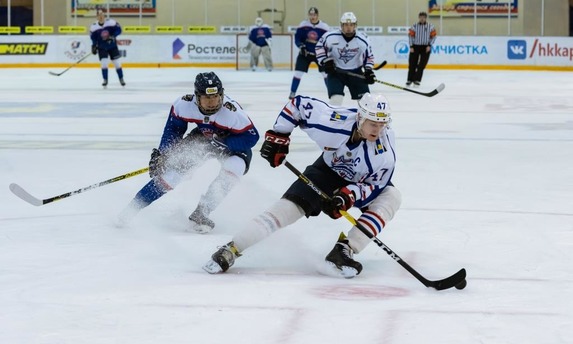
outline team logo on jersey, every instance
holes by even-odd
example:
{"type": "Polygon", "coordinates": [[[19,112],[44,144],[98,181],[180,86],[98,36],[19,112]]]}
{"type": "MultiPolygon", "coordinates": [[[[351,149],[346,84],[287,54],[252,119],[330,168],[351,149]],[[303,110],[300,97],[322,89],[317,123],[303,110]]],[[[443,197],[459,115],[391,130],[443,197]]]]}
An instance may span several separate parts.
{"type": "Polygon", "coordinates": [[[359,48],[349,48],[345,47],[341,49],[340,48],[338,49],[339,57],[344,63],[347,63],[355,57],[359,52],[359,48]]]}
{"type": "Polygon", "coordinates": [[[351,153],[348,157],[342,156],[338,156],[335,151],[332,158],[332,170],[344,178],[351,179],[354,177],[355,173],[353,169],[354,163],[351,153]]]}
{"type": "Polygon", "coordinates": [[[311,30],[311,31],[308,32],[306,42],[310,43],[315,44],[318,42],[318,35],[316,31],[311,30]]]}

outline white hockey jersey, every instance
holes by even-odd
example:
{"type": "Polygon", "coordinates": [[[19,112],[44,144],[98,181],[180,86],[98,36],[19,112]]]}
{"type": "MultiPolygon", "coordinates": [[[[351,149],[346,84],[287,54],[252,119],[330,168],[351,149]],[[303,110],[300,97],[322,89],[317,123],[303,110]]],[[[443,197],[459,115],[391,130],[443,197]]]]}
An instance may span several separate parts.
{"type": "Polygon", "coordinates": [[[395,167],[396,160],[395,147],[395,138],[393,130],[387,125],[378,138],[374,143],[363,139],[356,143],[349,143],[353,131],[357,126],[357,108],[334,107],[318,99],[302,96],[296,96],[283,108],[274,125],[273,130],[282,133],[291,133],[297,125],[314,141],[315,141],[323,152],[323,158],[325,163],[342,178],[352,183],[349,188],[355,192],[358,207],[366,206],[390,183],[395,167]]]}
{"type": "Polygon", "coordinates": [[[336,30],[325,33],[320,39],[316,46],[316,57],[320,66],[325,59],[329,57],[334,59],[336,67],[345,70],[356,70],[363,67],[373,69],[374,59],[371,45],[368,36],[361,32],[356,32],[355,36],[348,42],[345,39],[341,30],[336,28],[336,30]]]}
{"type": "Polygon", "coordinates": [[[198,107],[193,95],[186,95],[175,100],[171,108],[169,117],[165,126],[159,149],[163,151],[181,139],[186,131],[190,122],[196,124],[198,129],[205,137],[210,138],[215,134],[221,138],[224,138],[225,143],[231,151],[243,151],[252,148],[256,143],[259,137],[258,133],[249,117],[237,102],[225,95],[223,99],[223,105],[216,113],[208,116],[202,114],[198,107]]]}

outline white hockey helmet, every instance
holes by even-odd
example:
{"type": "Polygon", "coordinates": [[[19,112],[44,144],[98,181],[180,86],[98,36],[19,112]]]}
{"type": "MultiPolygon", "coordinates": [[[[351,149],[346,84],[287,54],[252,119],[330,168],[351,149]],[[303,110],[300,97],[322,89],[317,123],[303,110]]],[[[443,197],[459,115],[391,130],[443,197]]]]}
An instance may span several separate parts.
{"type": "Polygon", "coordinates": [[[354,13],[352,12],[345,12],[341,17],[340,22],[341,24],[346,23],[357,23],[357,19],[354,13]]]}
{"type": "Polygon", "coordinates": [[[365,93],[362,97],[358,102],[359,109],[358,114],[358,128],[360,129],[363,123],[367,120],[378,122],[388,123],[391,122],[391,110],[390,106],[386,97],[381,94],[375,94],[365,93]]]}
{"type": "Polygon", "coordinates": [[[255,20],[255,25],[257,26],[261,26],[263,23],[263,19],[259,17],[258,16],[255,20]]]}

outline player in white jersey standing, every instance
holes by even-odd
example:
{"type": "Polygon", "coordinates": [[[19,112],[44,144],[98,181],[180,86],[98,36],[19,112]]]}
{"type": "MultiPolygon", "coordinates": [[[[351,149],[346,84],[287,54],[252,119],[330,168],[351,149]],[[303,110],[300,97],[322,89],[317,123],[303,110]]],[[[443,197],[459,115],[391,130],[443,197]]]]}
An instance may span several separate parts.
{"type": "Polygon", "coordinates": [[[304,74],[308,72],[309,67],[311,63],[316,63],[319,68],[319,72],[323,75],[326,85],[327,75],[322,69],[322,67],[318,64],[316,56],[315,47],[321,37],[329,30],[329,26],[324,22],[319,19],[319,10],[315,7],[311,7],[308,12],[308,20],[303,20],[297,29],[295,35],[295,44],[300,48],[296,61],[295,70],[291,84],[289,99],[294,98],[302,78],[304,74]]]}
{"type": "Polygon", "coordinates": [[[103,80],[102,86],[106,87],[108,84],[108,70],[109,58],[114,65],[121,85],[124,86],[126,85],[124,78],[122,66],[120,60],[120,54],[116,40],[116,37],[121,34],[122,30],[120,25],[114,20],[110,18],[106,18],[103,10],[97,10],[97,21],[92,24],[90,28],[90,36],[92,43],[92,53],[98,55],[100,61],[103,80]]]}
{"type": "MultiPolygon", "coordinates": [[[[264,212],[250,221],[241,232],[235,234],[231,242],[221,247],[211,258],[203,268],[210,273],[225,272],[245,250],[281,228],[288,226],[303,217],[318,216],[321,211],[335,219],[341,217],[340,210],[347,210],[353,206],[362,209],[362,214],[357,221],[372,232],[374,236],[378,235],[394,216],[401,204],[401,194],[391,182],[395,167],[396,157],[394,131],[389,127],[391,116],[389,103],[383,95],[366,93],[358,102],[358,109],[332,106],[320,100],[303,96],[296,96],[281,111],[272,130],[267,130],[260,154],[274,167],[281,165],[289,151],[290,135],[297,125],[321,148],[322,154],[314,163],[305,169],[304,174],[317,187],[332,197],[331,201],[323,201],[319,195],[300,179],[293,183],[280,199],[264,212]]],[[[362,251],[371,240],[356,227],[352,227],[347,234],[341,233],[334,247],[325,259],[326,265],[332,274],[349,278],[361,273],[362,265],[353,259],[353,254],[362,251]]]]}
{"type": "Polygon", "coordinates": [[[149,165],[149,173],[152,179],[137,193],[135,197],[119,216],[118,225],[124,225],[143,208],[155,201],[179,184],[187,172],[198,167],[209,159],[216,159],[222,164],[218,175],[209,186],[206,193],[202,196],[196,209],[189,217],[192,229],[200,233],[207,233],[214,228],[215,224],[208,216],[239,181],[241,176],[247,173],[252,156],[252,148],[259,139],[259,135],[251,120],[238,103],[225,95],[222,82],[214,72],[197,74],[194,85],[195,89],[194,94],[185,95],[174,102],[171,108],[158,149],[153,149],[149,165]],[[189,124],[194,124],[197,126],[185,136],[189,124]]]}
{"type": "Polygon", "coordinates": [[[373,70],[374,58],[371,45],[369,39],[365,34],[356,31],[357,27],[357,19],[353,12],[347,12],[342,15],[341,20],[340,29],[328,32],[322,36],[316,46],[316,55],[319,65],[323,66],[323,70],[328,74],[327,81],[328,94],[331,104],[336,105],[341,105],[344,97],[344,89],[345,85],[349,89],[352,99],[360,99],[364,93],[369,92],[368,84],[373,84],[375,81],[375,76],[373,70]],[[349,75],[344,73],[344,71],[354,73],[364,73],[364,79],[349,75]]]}

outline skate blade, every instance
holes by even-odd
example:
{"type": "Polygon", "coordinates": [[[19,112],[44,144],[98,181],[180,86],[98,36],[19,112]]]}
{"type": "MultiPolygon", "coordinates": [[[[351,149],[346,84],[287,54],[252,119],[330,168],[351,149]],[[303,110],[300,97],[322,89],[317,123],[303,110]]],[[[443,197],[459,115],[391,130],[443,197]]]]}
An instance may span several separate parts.
{"type": "Polygon", "coordinates": [[[193,221],[191,221],[192,225],[191,226],[191,230],[199,234],[206,234],[211,232],[213,228],[209,226],[199,224],[193,221]]]}
{"type": "Polygon", "coordinates": [[[339,268],[333,263],[328,261],[324,261],[322,268],[319,272],[322,274],[332,277],[342,278],[349,279],[354,277],[358,274],[357,270],[351,267],[345,267],[339,268]]]}
{"type": "Polygon", "coordinates": [[[220,267],[218,263],[217,263],[211,259],[202,267],[203,270],[211,274],[215,274],[223,272],[222,268],[220,267]]]}

